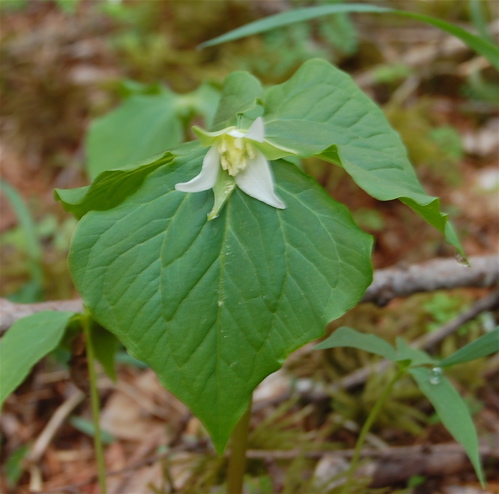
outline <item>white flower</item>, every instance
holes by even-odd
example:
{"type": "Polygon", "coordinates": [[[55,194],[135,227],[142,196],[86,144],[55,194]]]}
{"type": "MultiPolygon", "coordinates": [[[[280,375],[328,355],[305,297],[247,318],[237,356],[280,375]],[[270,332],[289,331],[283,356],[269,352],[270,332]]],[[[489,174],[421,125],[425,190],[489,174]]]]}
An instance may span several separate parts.
{"type": "Polygon", "coordinates": [[[187,192],[199,192],[213,188],[215,193],[215,206],[208,219],[213,219],[218,213],[223,204],[234,188],[235,185],[250,196],[276,208],[283,209],[287,207],[274,191],[274,181],[268,160],[260,148],[269,146],[264,144],[264,125],[262,117],[258,117],[247,130],[230,127],[217,132],[207,132],[194,128],[203,146],[211,146],[204,158],[201,173],[188,182],[175,184],[176,190],[187,192]],[[217,194],[224,196],[217,199],[217,194]]]}

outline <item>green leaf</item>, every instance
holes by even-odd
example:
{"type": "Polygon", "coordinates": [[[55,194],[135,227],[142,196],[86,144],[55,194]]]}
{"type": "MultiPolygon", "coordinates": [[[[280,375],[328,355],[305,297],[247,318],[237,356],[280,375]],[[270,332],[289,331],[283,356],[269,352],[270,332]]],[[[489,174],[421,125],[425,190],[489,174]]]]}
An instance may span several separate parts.
{"type": "Polygon", "coordinates": [[[480,461],[478,440],[476,430],[466,404],[460,395],[447,379],[443,375],[437,380],[432,379],[432,371],[426,368],[412,368],[407,371],[413,376],[421,390],[426,396],[435,409],[440,419],[450,433],[464,448],[473,465],[478,478],[483,486],[484,484],[484,477],[480,461]]]}
{"type": "Polygon", "coordinates": [[[103,171],[118,168],[144,160],[180,144],[183,137],[182,127],[175,109],[175,95],[164,89],[158,94],[133,94],[116,109],[92,122],[86,140],[86,150],[88,158],[87,168],[90,178],[95,178],[103,171]]]}
{"type": "Polygon", "coordinates": [[[397,10],[393,10],[392,12],[399,15],[421,21],[431,25],[458,38],[466,44],[470,48],[480,55],[484,57],[490,62],[492,66],[499,70],[499,49],[496,45],[481,37],[473,34],[460,27],[437,18],[421,14],[397,10]]]}
{"type": "Polygon", "coordinates": [[[206,221],[213,204],[213,191],[187,194],[174,190],[174,184],[188,180],[198,173],[204,156],[193,152],[147,175],[140,189],[112,210],[90,212],[83,217],[76,230],[69,257],[70,268],[76,285],[93,317],[117,336],[132,355],[152,367],[162,383],[189,407],[208,429],[218,452],[222,452],[233,428],[248,406],[252,391],[266,376],[277,370],[290,352],[322,335],[327,322],[340,316],[359,301],[372,278],[370,259],[372,238],[355,226],[347,209],[330,198],[317,183],[284,160],[273,164],[277,192],[288,206],[283,210],[272,208],[236,189],[216,220],[206,221]]]}
{"type": "Polygon", "coordinates": [[[375,335],[362,333],[348,327],[340,327],[328,338],[313,348],[317,350],[339,347],[349,347],[358,349],[373,353],[393,362],[407,362],[415,366],[430,364],[435,364],[435,360],[430,357],[426,352],[412,348],[405,341],[400,338],[397,339],[397,346],[396,350],[387,342],[381,338],[375,335]]]}
{"type": "Polygon", "coordinates": [[[29,444],[24,444],[13,451],[8,457],[5,461],[3,469],[5,473],[5,479],[7,483],[8,487],[12,488],[16,487],[23,473],[25,468],[24,463],[25,458],[29,452],[30,446],[29,444]]]}
{"type": "Polygon", "coordinates": [[[22,231],[25,241],[25,247],[29,262],[29,268],[31,279],[15,296],[10,295],[9,299],[17,302],[24,303],[32,302],[40,299],[43,292],[44,277],[43,266],[43,249],[41,241],[37,233],[35,221],[26,203],[18,191],[4,180],[0,179],[0,190],[8,201],[17,217],[18,224],[22,231]]]}
{"type": "Polygon", "coordinates": [[[115,357],[118,346],[118,341],[114,335],[99,325],[94,323],[91,327],[92,335],[91,340],[96,359],[99,361],[107,375],[111,378],[114,383],[117,379],[115,365],[115,357]]]}
{"type": "Polygon", "coordinates": [[[90,210],[107,210],[117,206],[130,195],[138,190],[147,175],[159,167],[170,164],[176,156],[181,156],[199,148],[198,143],[192,142],[180,146],[173,151],[164,154],[155,160],[114,170],[105,171],[100,174],[90,186],[67,190],[61,189],[55,189],[55,199],[61,201],[64,209],[79,219],[90,210]]]}
{"type": "Polygon", "coordinates": [[[0,341],[0,409],[6,399],[25,379],[33,366],[42,358],[57,347],[71,318],[75,314],[68,312],[43,311],[21,319],[14,323],[0,341]]]}
{"type": "Polygon", "coordinates": [[[395,362],[397,358],[394,348],[391,345],[381,338],[375,335],[362,333],[348,327],[340,327],[328,338],[313,348],[316,350],[320,350],[339,347],[350,347],[355,348],[376,354],[388,360],[395,362]]]}
{"type": "Polygon", "coordinates": [[[469,0],[469,11],[472,22],[475,27],[479,33],[482,39],[486,40],[494,44],[494,38],[489,32],[488,24],[490,20],[486,18],[488,17],[485,12],[487,8],[485,3],[481,1],[469,0]]]}
{"type": "Polygon", "coordinates": [[[410,207],[445,235],[447,241],[464,256],[462,247],[447,219],[447,215],[441,213],[439,199],[426,195],[407,157],[407,153],[397,133],[392,129],[379,107],[362,92],[347,74],[321,60],[310,60],[304,64],[289,80],[268,90],[265,99],[266,140],[274,145],[294,150],[302,157],[317,155],[325,160],[342,166],[359,186],[372,196],[383,201],[399,199],[410,207]]]}
{"type": "Polygon", "coordinates": [[[69,14],[73,14],[75,13],[78,6],[79,0],[54,0],[62,11],[69,14]]]}
{"type": "Polygon", "coordinates": [[[258,100],[263,94],[263,90],[259,81],[253,76],[246,72],[238,71],[231,74],[225,79],[218,110],[215,116],[212,130],[215,131],[237,124],[237,116],[247,113],[249,118],[253,117],[253,120],[259,116],[257,108],[258,104],[258,100]]]}
{"type": "Polygon", "coordinates": [[[499,326],[492,331],[484,335],[460,349],[450,356],[439,362],[438,366],[445,367],[467,362],[476,359],[495,353],[499,352],[499,326]]]}
{"type": "Polygon", "coordinates": [[[206,127],[211,127],[213,121],[219,104],[220,94],[220,90],[210,83],[205,82],[189,94],[176,94],[175,109],[180,119],[186,124],[193,116],[202,115],[206,127]]]}
{"type": "MultiPolygon", "coordinates": [[[[82,417],[72,416],[69,421],[72,426],[76,429],[85,434],[93,438],[95,434],[95,427],[92,421],[89,420],[82,417]]],[[[115,440],[114,436],[105,430],[101,429],[100,431],[101,437],[103,444],[112,444],[115,440]]]]}
{"type": "Polygon", "coordinates": [[[489,60],[494,67],[499,69],[499,49],[493,44],[455,25],[430,16],[372,5],[356,4],[342,4],[338,5],[328,5],[303,8],[281,13],[250,23],[202,44],[201,47],[212,46],[274,29],[295,23],[309,20],[326,15],[345,13],[369,13],[394,14],[418,20],[429,24],[460,39],[472,49],[489,60]]]}
{"type": "Polygon", "coordinates": [[[421,350],[413,348],[407,344],[407,342],[401,338],[397,338],[396,350],[397,354],[397,361],[405,361],[410,362],[410,366],[417,366],[429,364],[433,365],[437,362],[425,352],[421,350]]]}

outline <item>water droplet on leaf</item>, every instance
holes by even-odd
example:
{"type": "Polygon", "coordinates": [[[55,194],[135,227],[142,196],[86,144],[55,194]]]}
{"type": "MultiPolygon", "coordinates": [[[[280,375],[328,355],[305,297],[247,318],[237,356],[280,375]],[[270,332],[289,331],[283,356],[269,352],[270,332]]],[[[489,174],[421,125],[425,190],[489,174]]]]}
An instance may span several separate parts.
{"type": "Polygon", "coordinates": [[[442,368],[438,367],[434,367],[431,371],[430,375],[429,382],[434,385],[438,385],[441,381],[443,375],[443,371],[442,368]]]}

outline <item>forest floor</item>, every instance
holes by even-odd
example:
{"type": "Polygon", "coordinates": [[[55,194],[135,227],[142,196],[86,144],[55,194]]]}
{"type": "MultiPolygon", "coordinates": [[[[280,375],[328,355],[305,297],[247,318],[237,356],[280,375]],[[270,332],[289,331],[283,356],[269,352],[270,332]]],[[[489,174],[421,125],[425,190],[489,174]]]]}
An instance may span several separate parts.
{"type": "MultiPolygon", "coordinates": [[[[227,30],[279,10],[281,2],[134,2],[110,14],[96,8],[97,2],[82,0],[73,11],[66,11],[53,2],[11,0],[11,7],[0,6],[1,177],[15,194],[0,193],[1,296],[25,303],[76,298],[65,260],[75,223],[53,199],[53,189],[77,187],[88,183],[85,167],[85,133],[91,121],[120,102],[120,82],[129,78],[144,83],[162,82],[178,92],[191,91],[206,78],[219,81],[234,69],[252,70],[268,84],[285,81],[307,56],[328,56],[349,73],[368,94],[379,103],[404,140],[421,182],[430,194],[440,197],[470,257],[499,253],[499,146],[498,77],[485,60],[437,30],[417,23],[393,22],[371,17],[355,17],[357,49],[348,54],[326,43],[321,25],[313,25],[307,33],[288,32],[198,52],[195,45],[227,30]],[[303,50],[289,48],[290,36],[310,37],[303,50]],[[271,72],[275,52],[281,65],[271,72]]],[[[337,478],[344,471],[363,422],[394,370],[375,371],[376,357],[349,349],[317,351],[308,345],[291,356],[280,371],[266,379],[255,392],[251,425],[245,493],[339,493],[337,478]],[[361,368],[373,368],[359,383],[335,387],[361,368]]],[[[394,390],[369,435],[354,493],[460,494],[499,493],[499,361],[496,355],[454,367],[447,374],[470,406],[478,432],[488,485],[482,490],[461,447],[454,442],[413,382],[405,377],[394,390]]],[[[202,494],[221,492],[227,459],[217,457],[202,426],[177,399],[162,388],[153,372],[121,350],[118,354],[116,383],[98,373],[110,494],[185,493],[202,494]]],[[[54,354],[40,362],[19,389],[7,400],[1,416],[0,491],[7,493],[98,493],[89,400],[78,386],[66,356],[54,354]]],[[[350,207],[358,224],[375,237],[374,267],[380,269],[455,256],[442,237],[401,203],[379,202],[366,195],[339,169],[310,159],[305,167],[334,198],[350,207]]],[[[442,327],[491,292],[486,288],[461,287],[391,300],[384,308],[364,302],[327,328],[327,335],[343,324],[393,341],[399,336],[410,342],[442,327]]],[[[497,305],[456,330],[431,349],[432,354],[446,356],[499,323],[497,305]]],[[[429,13],[470,25],[464,10],[441,6],[429,13]]],[[[421,8],[421,1],[396,4],[411,10],[421,8]]],[[[491,8],[497,34],[498,9],[491,0],[491,8]]]]}

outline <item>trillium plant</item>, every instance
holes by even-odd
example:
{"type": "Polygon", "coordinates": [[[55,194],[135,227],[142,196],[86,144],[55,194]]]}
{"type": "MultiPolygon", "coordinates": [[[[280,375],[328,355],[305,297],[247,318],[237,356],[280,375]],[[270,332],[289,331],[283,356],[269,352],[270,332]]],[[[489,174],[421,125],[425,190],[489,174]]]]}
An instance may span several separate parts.
{"type": "Polygon", "coordinates": [[[194,128],[198,139],[179,146],[147,162],[100,173],[88,188],[55,192],[65,208],[80,219],[71,244],[69,263],[74,282],[93,318],[124,344],[130,353],[152,367],[165,387],[186,403],[207,429],[219,454],[224,451],[233,428],[248,407],[253,389],[268,375],[278,369],[290,352],[323,335],[326,324],[357,304],[372,279],[371,255],[372,237],[356,227],[347,208],[332,199],[299,165],[299,158],[317,156],[346,170],[363,189],[381,201],[399,198],[441,231],[460,253],[461,247],[436,198],[427,196],[418,181],[399,138],[376,105],[358,89],[349,76],[321,59],[306,62],[287,82],[264,90],[258,80],[244,71],[227,76],[210,132],[194,128]]]}
{"type": "MultiPolygon", "coordinates": [[[[342,168],[365,192],[382,201],[398,199],[440,231],[462,257],[462,248],[436,197],[429,197],[419,183],[400,138],[386,120],[381,110],[359,89],[348,75],[321,59],[305,62],[287,82],[266,89],[248,72],[235,72],[226,78],[209,131],[194,127],[196,140],[175,146],[148,160],[109,169],[103,166],[88,187],[55,191],[64,208],[80,219],[70,246],[69,263],[72,278],[87,307],[84,319],[90,349],[112,375],[112,358],[118,340],[135,357],[153,368],[162,384],[189,407],[207,429],[217,453],[222,454],[236,425],[247,420],[253,390],[265,377],[279,369],[289,353],[324,335],[325,325],[356,306],[372,280],[372,238],[355,224],[348,209],[329,196],[302,168],[300,159],[315,157],[342,168]]],[[[57,345],[74,314],[58,313],[47,352],[57,345]]],[[[245,441],[234,436],[232,450],[245,441]]],[[[140,129],[146,141],[148,127],[140,129]]]]}

